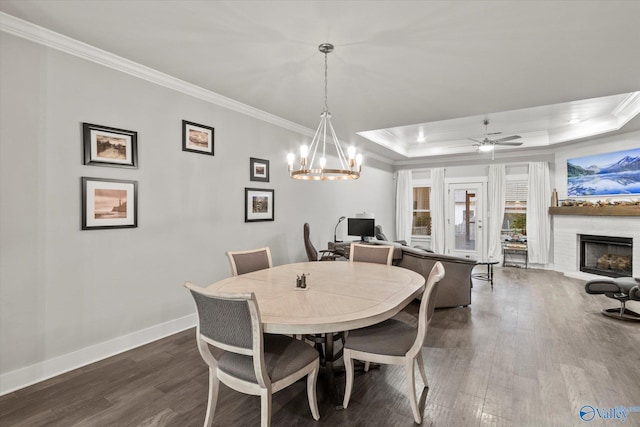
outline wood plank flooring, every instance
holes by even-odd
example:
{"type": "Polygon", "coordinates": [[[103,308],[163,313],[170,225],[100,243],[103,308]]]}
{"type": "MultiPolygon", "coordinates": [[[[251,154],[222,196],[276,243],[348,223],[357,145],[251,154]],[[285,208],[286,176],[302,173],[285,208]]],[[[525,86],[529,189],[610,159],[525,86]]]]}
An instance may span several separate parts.
{"type": "MultiPolygon", "coordinates": [[[[429,329],[424,354],[430,387],[421,393],[425,426],[580,426],[584,424],[577,413],[584,404],[601,408],[640,406],[640,325],[608,318],[599,313],[602,308],[615,306],[616,302],[602,296],[587,295],[583,289],[583,281],[567,278],[556,272],[511,268],[496,268],[494,291],[485,281],[474,281],[472,305],[467,308],[437,310],[429,329]]],[[[207,392],[207,370],[196,349],[194,330],[189,330],[0,397],[0,426],[202,426],[207,392]]],[[[402,368],[383,366],[367,373],[357,373],[349,409],[337,411],[327,400],[321,376],[317,385],[321,420],[314,423],[308,407],[304,381],[274,395],[272,425],[278,426],[413,426],[402,368]]],[[[259,426],[260,398],[240,394],[222,385],[214,426],[259,426]]],[[[418,304],[413,304],[399,316],[409,322],[413,322],[418,304]]],[[[640,412],[629,414],[624,426],[640,426],[640,412]]],[[[619,421],[595,419],[590,425],[619,425],[619,421]]],[[[337,378],[340,387],[344,388],[344,375],[337,378]]],[[[417,375],[417,386],[422,388],[421,378],[417,375]]]]}

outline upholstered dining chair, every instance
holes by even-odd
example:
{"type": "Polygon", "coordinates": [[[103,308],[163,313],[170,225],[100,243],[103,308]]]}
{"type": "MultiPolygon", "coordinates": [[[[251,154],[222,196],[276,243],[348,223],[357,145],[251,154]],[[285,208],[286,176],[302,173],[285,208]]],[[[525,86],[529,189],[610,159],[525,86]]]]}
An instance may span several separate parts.
{"type": "Polygon", "coordinates": [[[327,249],[318,251],[314,246],[311,241],[310,236],[310,227],[308,223],[304,223],[303,228],[303,235],[305,248],[309,262],[320,261],[335,260],[341,256],[336,254],[332,251],[327,249]],[[320,259],[318,256],[320,253],[320,259]]]}
{"type": "Polygon", "coordinates": [[[391,265],[393,256],[394,246],[386,245],[371,245],[352,242],[350,247],[349,262],[367,262],[391,265]]]}
{"type": "Polygon", "coordinates": [[[415,422],[419,425],[422,421],[417,401],[414,372],[416,361],[426,389],[428,384],[422,353],[422,349],[426,336],[428,323],[431,319],[434,309],[435,296],[438,282],[445,276],[445,271],[441,262],[436,262],[429,275],[419,308],[418,323],[416,328],[393,318],[372,326],[350,331],[345,340],[343,357],[346,370],[346,384],[343,405],[344,409],[348,407],[354,381],[354,359],[372,363],[385,364],[404,365],[409,398],[415,422]]]}
{"type": "Polygon", "coordinates": [[[313,347],[301,341],[284,335],[264,334],[258,306],[254,294],[226,294],[209,292],[186,281],[184,286],[191,292],[197,308],[198,320],[196,335],[197,346],[202,357],[209,368],[209,395],[204,427],[212,426],[216,406],[220,382],[237,391],[248,394],[261,396],[261,427],[269,426],[271,421],[272,403],[272,394],[285,388],[302,378],[307,377],[307,386],[308,402],[314,419],[319,420],[316,392],[317,375],[319,368],[319,355],[313,347]],[[214,356],[209,346],[213,346],[218,353],[214,356]]]}
{"type": "Polygon", "coordinates": [[[272,267],[272,259],[269,247],[265,247],[263,248],[232,252],[230,251],[226,252],[230,262],[232,274],[234,276],[272,267]]]}

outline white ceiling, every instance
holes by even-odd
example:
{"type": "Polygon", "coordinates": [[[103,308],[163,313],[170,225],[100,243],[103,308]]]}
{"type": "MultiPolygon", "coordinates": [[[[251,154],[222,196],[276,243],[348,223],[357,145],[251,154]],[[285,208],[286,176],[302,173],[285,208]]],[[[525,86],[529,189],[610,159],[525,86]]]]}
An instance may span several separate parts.
{"type": "Polygon", "coordinates": [[[323,106],[324,57],[316,48],[323,41],[336,45],[329,57],[329,105],[336,131],[342,142],[356,144],[362,151],[394,161],[476,151],[470,138],[481,138],[485,131],[482,119],[490,118],[489,132],[502,132],[502,136],[521,134],[523,146],[499,149],[512,150],[583,140],[590,135],[620,133],[640,129],[637,97],[624,95],[640,89],[640,1],[232,1],[0,0],[1,11],[123,57],[311,129],[316,129],[323,106]],[[566,122],[575,117],[583,121],[574,127],[566,122]],[[416,142],[421,132],[427,141],[416,142]]]}

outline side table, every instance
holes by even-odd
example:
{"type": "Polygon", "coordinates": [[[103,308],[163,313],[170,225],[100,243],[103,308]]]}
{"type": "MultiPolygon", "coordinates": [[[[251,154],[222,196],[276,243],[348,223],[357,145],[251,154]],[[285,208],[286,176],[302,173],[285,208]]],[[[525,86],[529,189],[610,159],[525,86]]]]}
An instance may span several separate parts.
{"type": "Polygon", "coordinates": [[[480,266],[485,265],[487,266],[487,271],[485,272],[472,273],[471,277],[473,278],[490,282],[492,291],[493,289],[493,276],[494,278],[493,270],[493,266],[498,264],[500,261],[476,261],[476,265],[480,266]]]}

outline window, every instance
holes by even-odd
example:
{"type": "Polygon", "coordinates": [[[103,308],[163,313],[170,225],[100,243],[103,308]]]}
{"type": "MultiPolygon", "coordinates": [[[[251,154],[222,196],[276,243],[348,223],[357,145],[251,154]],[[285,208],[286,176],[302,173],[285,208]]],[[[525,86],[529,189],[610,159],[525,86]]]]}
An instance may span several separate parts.
{"type": "Polygon", "coordinates": [[[526,236],[526,215],[528,188],[528,184],[527,180],[508,180],[506,184],[505,213],[502,228],[502,235],[503,239],[509,237],[515,237],[526,236]]]}
{"type": "Polygon", "coordinates": [[[431,236],[431,226],[430,203],[429,196],[430,198],[430,187],[426,186],[413,186],[413,212],[412,231],[412,235],[417,236],[431,236]]]}

